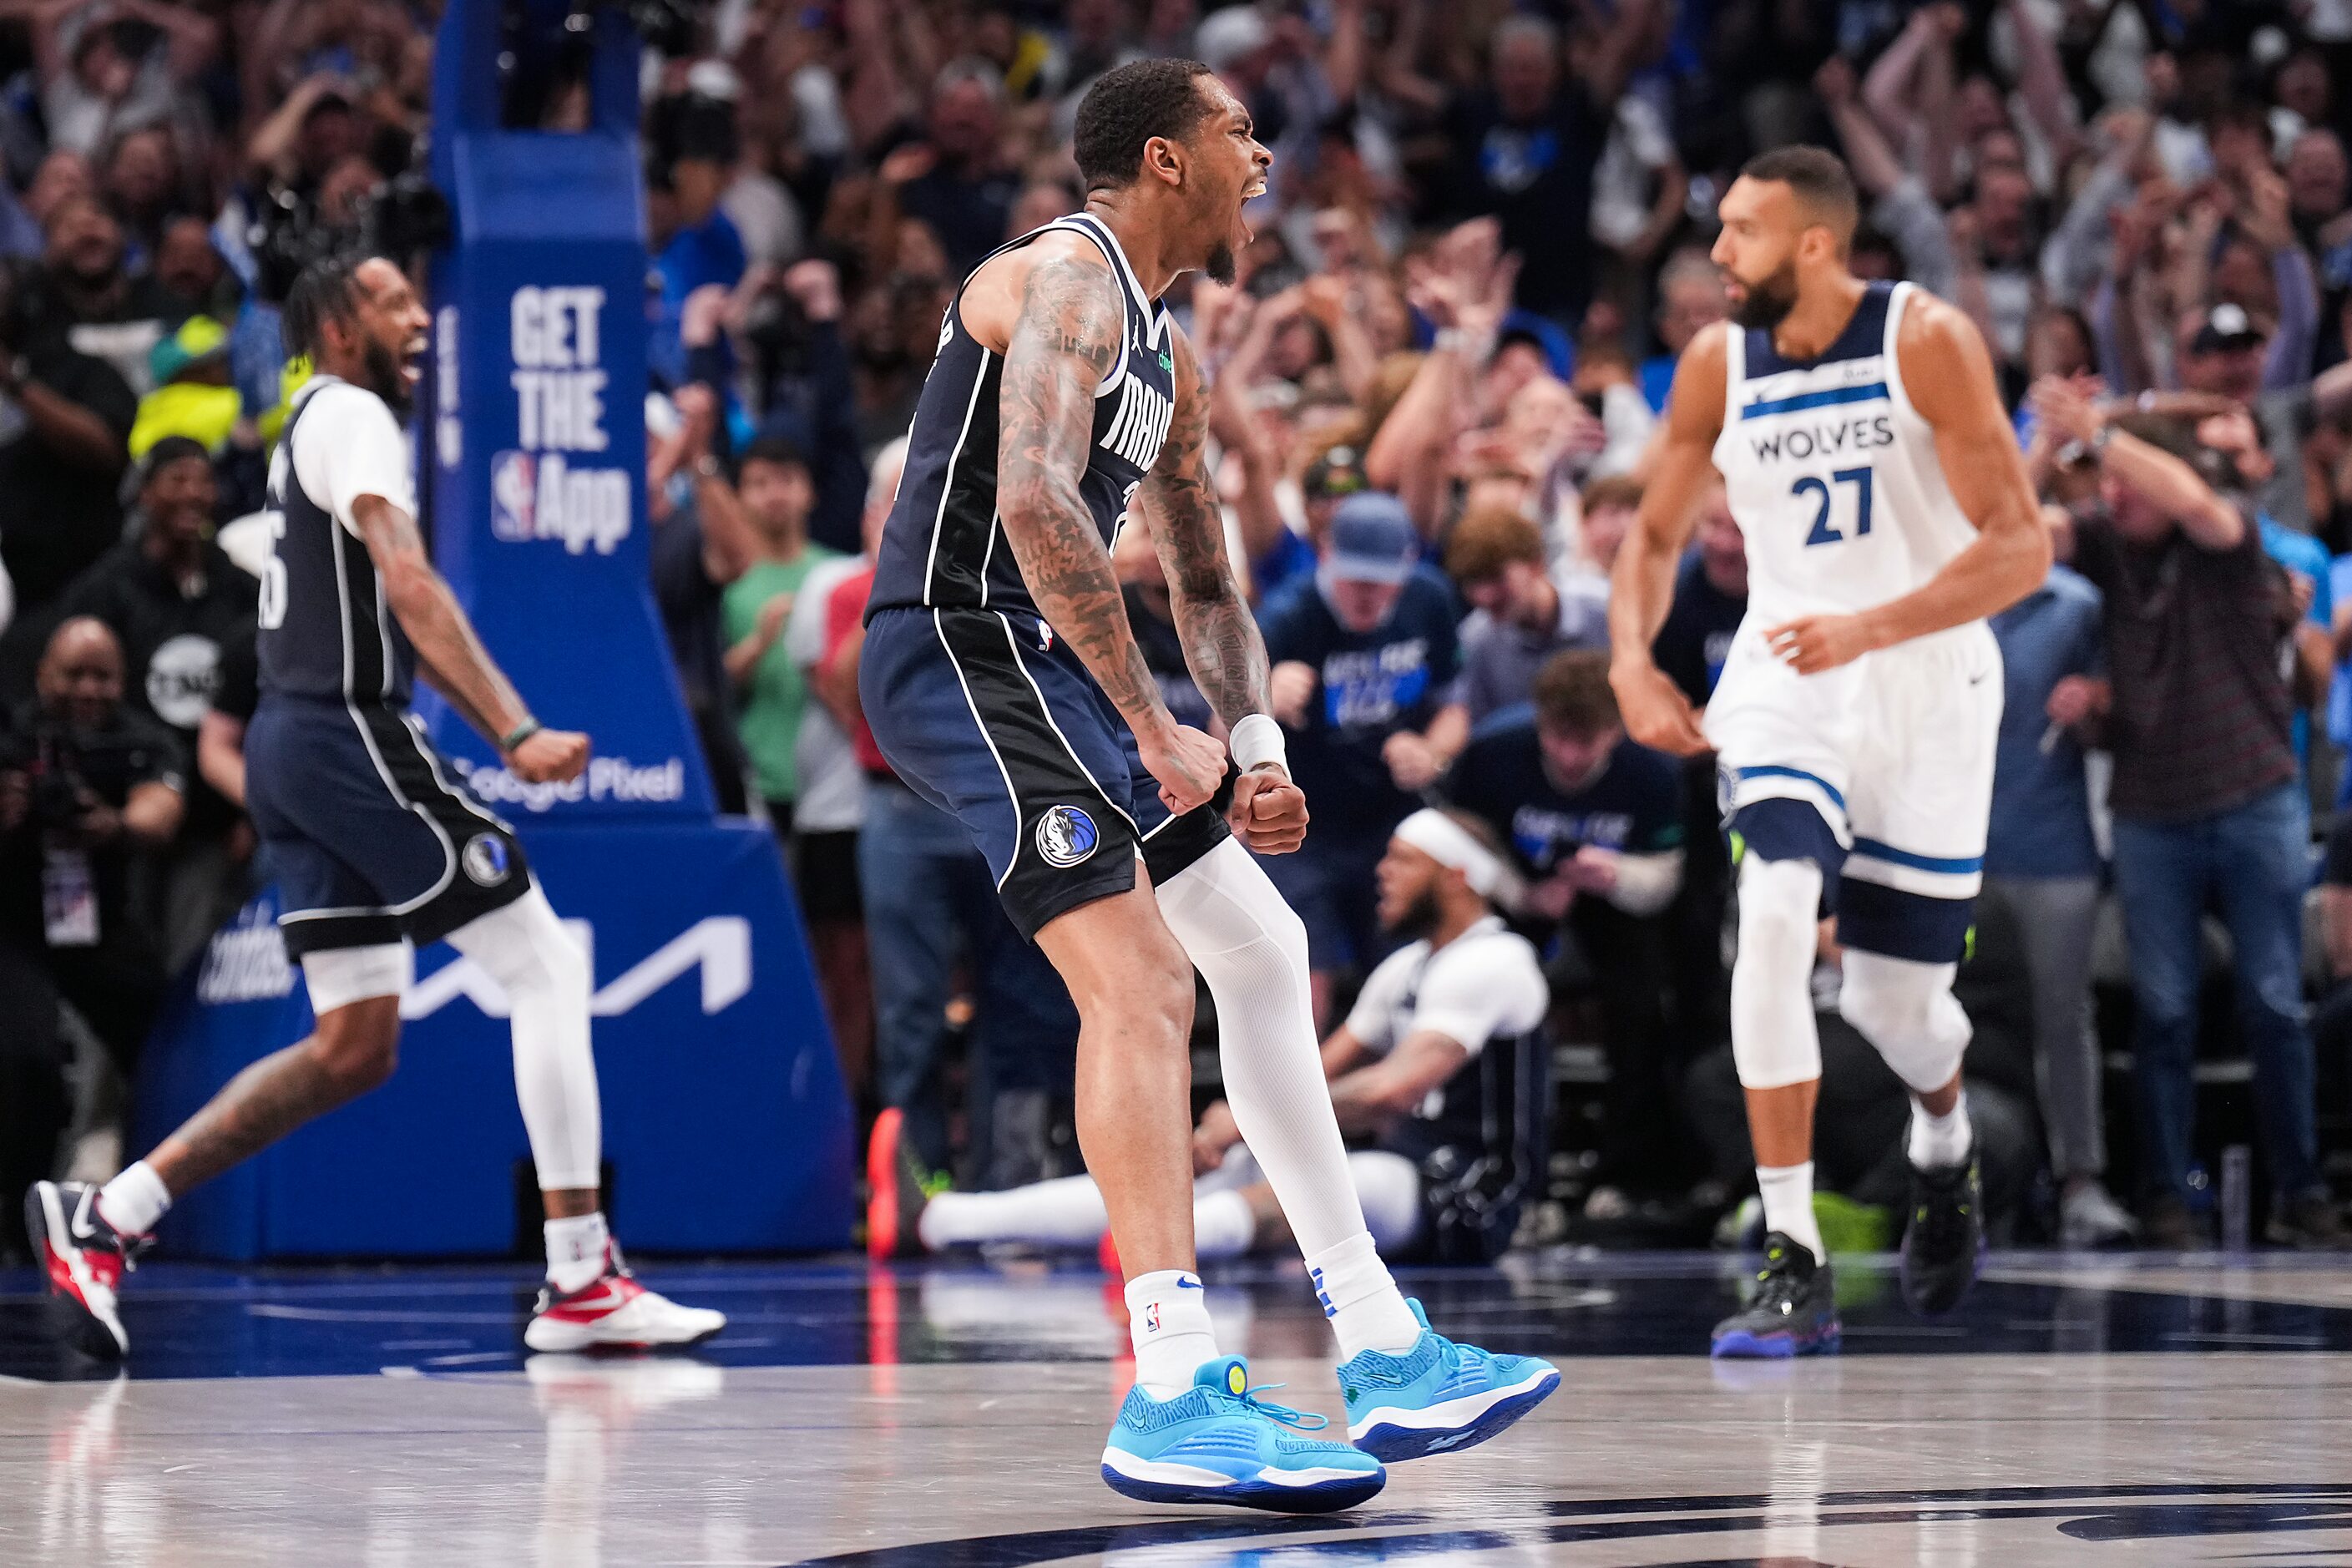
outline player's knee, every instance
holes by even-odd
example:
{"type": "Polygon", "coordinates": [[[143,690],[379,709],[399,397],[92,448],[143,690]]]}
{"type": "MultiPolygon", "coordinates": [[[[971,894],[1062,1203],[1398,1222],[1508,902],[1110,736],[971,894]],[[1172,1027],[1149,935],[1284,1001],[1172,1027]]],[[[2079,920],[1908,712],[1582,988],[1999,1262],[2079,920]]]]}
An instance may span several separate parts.
{"type": "Polygon", "coordinates": [[[1928,964],[1852,950],[1845,956],[1840,995],[1840,1015],[1869,1041],[1909,1088],[1925,1093],[1948,1083],[1958,1070],[1971,1035],[1965,1011],[1951,994],[1952,964],[1928,964]]]}
{"type": "Polygon", "coordinates": [[[400,1021],[397,997],[373,998],[331,1010],[320,1018],[310,1047],[313,1059],[343,1100],[371,1092],[389,1080],[396,1067],[400,1021]]]}
{"type": "Polygon", "coordinates": [[[1765,860],[1750,858],[1742,862],[1738,881],[1738,965],[1756,973],[1809,973],[1817,946],[1822,875],[1818,866],[1809,860],[1765,860]]]}

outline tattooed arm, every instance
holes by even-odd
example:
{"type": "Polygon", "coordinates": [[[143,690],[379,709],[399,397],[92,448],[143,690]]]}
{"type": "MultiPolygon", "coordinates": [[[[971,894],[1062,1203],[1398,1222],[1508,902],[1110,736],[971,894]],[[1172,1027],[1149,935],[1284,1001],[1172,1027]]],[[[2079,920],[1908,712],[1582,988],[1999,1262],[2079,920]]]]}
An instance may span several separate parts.
{"type": "Polygon", "coordinates": [[[1079,657],[1134,731],[1142,758],[1171,811],[1184,812],[1206,801],[1218,784],[1223,760],[1214,742],[1174,721],[1132,635],[1109,554],[1079,489],[1090,455],[1097,387],[1118,358],[1125,317],[1118,282],[1106,260],[1083,240],[1048,249],[1042,240],[1020,291],[1019,312],[1009,333],[1001,384],[998,509],[1006,539],[1042,616],[1079,657]]]}
{"type": "MultiPolygon", "coordinates": [[[[1131,502],[1136,515],[1150,530],[1170,587],[1172,612],[1195,682],[1230,731],[1248,716],[1270,713],[1268,659],[1259,629],[1225,551],[1224,525],[1204,453],[1211,402],[1194,354],[1184,335],[1172,330],[1174,413],[1158,459],[1131,502]]],[[[1240,737],[1235,738],[1235,756],[1249,768],[1236,778],[1228,821],[1234,834],[1260,853],[1284,853],[1300,847],[1308,820],[1304,794],[1289,779],[1286,763],[1274,757],[1252,763],[1240,737]]],[[[1276,733],[1263,716],[1256,722],[1276,733]]]]}
{"type": "Polygon", "coordinates": [[[588,745],[584,735],[542,729],[531,733],[509,753],[502,740],[531,717],[515,688],[488,654],[461,606],[426,554],[414,519],[404,510],[378,495],[362,494],[352,503],[352,515],[383,586],[386,604],[408,637],[433,684],[499,749],[517,775],[528,782],[572,779],[585,765],[588,745]]]}
{"type": "Polygon", "coordinates": [[[1191,346],[1181,332],[1171,330],[1174,362],[1174,413],[1157,462],[1134,496],[1133,510],[1149,527],[1169,584],[1173,613],[1192,676],[1213,710],[1229,728],[1244,715],[1270,711],[1267,658],[1257,626],[1226,553],[1223,521],[1204,452],[1211,403],[1191,346]]]}

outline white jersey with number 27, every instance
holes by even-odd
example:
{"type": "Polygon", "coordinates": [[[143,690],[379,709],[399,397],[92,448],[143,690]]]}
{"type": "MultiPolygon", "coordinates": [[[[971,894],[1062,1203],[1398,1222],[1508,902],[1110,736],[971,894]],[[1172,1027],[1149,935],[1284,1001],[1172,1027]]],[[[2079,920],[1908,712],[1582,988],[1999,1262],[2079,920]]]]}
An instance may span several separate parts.
{"type": "Polygon", "coordinates": [[[1730,510],[1744,536],[1749,577],[1749,623],[1769,626],[1810,613],[1858,613],[1918,588],[1972,540],[1975,531],[1949,492],[1929,426],[1906,395],[1895,345],[1912,284],[1872,282],[1847,327],[1818,360],[1786,360],[1774,349],[1770,331],[1727,325],[1727,409],[1713,458],[1725,481],[1730,510]]]}

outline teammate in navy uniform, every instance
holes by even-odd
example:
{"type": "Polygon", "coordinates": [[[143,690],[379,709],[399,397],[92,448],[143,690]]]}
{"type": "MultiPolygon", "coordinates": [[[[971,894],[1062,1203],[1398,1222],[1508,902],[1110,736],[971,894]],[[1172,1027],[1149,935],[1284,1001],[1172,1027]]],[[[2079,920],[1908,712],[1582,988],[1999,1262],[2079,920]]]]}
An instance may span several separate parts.
{"type": "Polygon", "coordinates": [[[249,1066],[188,1121],[104,1187],[40,1183],[27,1199],[32,1236],[54,1291],[80,1309],[84,1343],[101,1355],[128,1352],[115,1288],[172,1200],[318,1116],[383,1083],[392,1072],[414,948],[445,938],[501,984],[510,1003],[518,1092],[545,1200],[550,1278],[524,1338],[535,1351],[689,1343],[724,1327],[720,1313],[680,1307],[635,1283],[599,1213],[600,1110],[590,1042],[588,964],[538,888],[511,830],[449,784],[444,763],[406,709],[419,672],[499,748],[508,768],[525,782],[569,781],[586,766],[588,737],[541,727],[488,654],[426,553],[415,520],[411,458],[397,418],[409,405],[430,320],[399,268],[379,257],[316,263],[296,282],[284,310],[289,351],[318,367],[289,417],[268,479],[274,542],[259,594],[259,704],[246,732],[247,802],[280,888],[287,950],[301,962],[318,1023],[313,1036],[249,1066]]]}
{"type": "MultiPolygon", "coordinates": [[[[1296,849],[1307,821],[1268,709],[1266,654],[1223,547],[1223,522],[1203,458],[1208,398],[1192,352],[1159,297],[1184,271],[1229,279],[1269,163],[1245,110],[1200,62],[1160,59],[1119,66],[1098,79],[1077,110],[1074,153],[1088,191],[1087,208],[1025,236],[982,261],[951,303],[911,431],[903,482],[879,552],[860,675],[864,708],[881,750],[908,785],[961,819],[986,855],[1011,918],[1055,963],[1082,1016],[1076,1098],[1080,1138],[1125,1265],[1139,1377],[1103,1453],[1104,1479],[1129,1497],[1319,1511],[1360,1502],[1385,1481],[1380,1460],[1469,1446],[1523,1415],[1553,1384],[1509,1394],[1492,1357],[1437,1339],[1402,1299],[1364,1225],[1317,1055],[1304,928],[1226,826],[1265,853],[1296,849]],[[1417,1410],[1424,1425],[1366,1449],[1297,1437],[1285,1427],[1320,1422],[1253,1399],[1240,1358],[1220,1357],[1194,1267],[1188,1055],[1194,964],[1215,997],[1227,1098],[1306,1254],[1348,1361],[1341,1379],[1417,1410]],[[1172,719],[1129,624],[1109,549],[1121,525],[1147,528],[1164,564],[1175,619],[1196,684],[1229,732],[1232,752],[1172,719]]],[[[885,1117],[868,1155],[877,1249],[893,1252],[920,1201],[885,1117]]]]}

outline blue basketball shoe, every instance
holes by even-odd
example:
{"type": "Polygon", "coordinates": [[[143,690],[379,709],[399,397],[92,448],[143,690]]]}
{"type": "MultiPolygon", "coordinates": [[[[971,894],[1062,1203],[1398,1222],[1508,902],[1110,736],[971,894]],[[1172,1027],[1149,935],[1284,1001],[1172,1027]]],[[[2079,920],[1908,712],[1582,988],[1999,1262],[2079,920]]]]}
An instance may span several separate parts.
{"type": "Polygon", "coordinates": [[[1362,1351],[1339,1366],[1337,1373],[1349,1414],[1349,1436],[1358,1448],[1392,1463],[1466,1448],[1498,1435],[1548,1397],[1561,1381],[1558,1369],[1539,1359],[1495,1353],[1448,1340],[1432,1331],[1419,1300],[1406,1302],[1423,1329],[1419,1340],[1404,1353],[1362,1351]]]}
{"type": "Polygon", "coordinates": [[[1101,1474],[1107,1485],[1126,1497],[1158,1503],[1213,1503],[1294,1513],[1323,1513],[1352,1507],[1377,1494],[1385,1484],[1385,1470],[1376,1458],[1346,1444],[1293,1435],[1322,1429],[1328,1418],[1259,1401],[1248,1383],[1245,1361],[1229,1355],[1201,1366],[1193,1387],[1173,1399],[1158,1401],[1138,1385],[1130,1390],[1102,1455],[1101,1474]]]}

